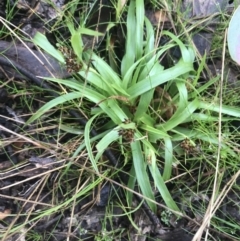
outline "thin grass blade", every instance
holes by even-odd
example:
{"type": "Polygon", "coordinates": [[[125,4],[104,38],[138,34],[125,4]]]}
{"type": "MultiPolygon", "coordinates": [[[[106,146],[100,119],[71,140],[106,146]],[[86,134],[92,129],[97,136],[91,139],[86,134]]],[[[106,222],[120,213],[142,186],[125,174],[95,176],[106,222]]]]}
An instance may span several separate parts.
{"type": "MultiPolygon", "coordinates": [[[[141,144],[140,141],[133,141],[135,142],[131,142],[131,149],[133,158],[133,162],[135,170],[137,180],[143,195],[153,200],[155,200],[149,178],[147,172],[147,165],[144,159],[142,152],[141,144]]],[[[148,200],[146,200],[146,201],[151,209],[155,212],[156,212],[156,205],[148,200]]]]}

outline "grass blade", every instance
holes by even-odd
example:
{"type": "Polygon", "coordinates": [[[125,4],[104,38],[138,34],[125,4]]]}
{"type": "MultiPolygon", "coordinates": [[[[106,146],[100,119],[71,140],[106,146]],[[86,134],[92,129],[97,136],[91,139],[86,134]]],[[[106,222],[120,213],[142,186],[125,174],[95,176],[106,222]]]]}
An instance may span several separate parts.
{"type": "Polygon", "coordinates": [[[96,161],[93,155],[92,147],[90,137],[91,127],[92,123],[96,117],[98,117],[99,114],[96,115],[91,118],[90,118],[85,127],[84,134],[84,140],[88,154],[88,156],[96,173],[99,173],[96,161]]]}
{"type": "Polygon", "coordinates": [[[142,0],[136,0],[136,20],[135,39],[136,57],[137,60],[141,58],[143,53],[143,40],[144,32],[143,34],[144,22],[145,13],[144,8],[144,1],[142,0]]]}
{"type": "Polygon", "coordinates": [[[96,156],[95,161],[97,162],[100,157],[101,157],[103,153],[112,142],[116,141],[119,137],[119,130],[115,128],[115,129],[112,130],[108,133],[100,140],[96,146],[98,152],[96,156]]]}
{"type": "Polygon", "coordinates": [[[126,41],[125,54],[122,60],[121,65],[121,75],[124,77],[128,70],[133,64],[135,59],[135,37],[133,33],[135,32],[136,24],[136,20],[134,11],[135,5],[135,1],[130,1],[130,4],[128,8],[127,23],[127,37],[126,41]]]}
{"type": "Polygon", "coordinates": [[[165,139],[164,137],[165,146],[164,150],[165,154],[165,162],[163,176],[163,180],[165,181],[170,179],[172,172],[173,153],[173,148],[171,139],[166,137],[165,139]]]}
{"type": "Polygon", "coordinates": [[[33,39],[34,44],[35,44],[40,47],[49,54],[60,62],[63,63],[65,63],[64,57],[63,56],[60,51],[59,51],[51,44],[50,43],[46,37],[46,36],[39,32],[37,32],[33,39]]]}
{"type": "MultiPolygon", "coordinates": [[[[141,144],[140,141],[133,141],[135,142],[131,142],[131,147],[133,159],[133,162],[135,170],[137,180],[143,195],[153,200],[155,200],[149,178],[147,172],[147,165],[144,159],[142,152],[141,144]]],[[[156,205],[148,200],[146,200],[150,208],[155,212],[156,212],[156,205]]]]}
{"type": "Polygon", "coordinates": [[[199,107],[199,103],[198,99],[196,99],[194,100],[188,104],[186,108],[180,113],[174,114],[171,119],[167,121],[167,122],[163,124],[157,125],[157,128],[163,130],[167,131],[172,129],[182,123],[189,117],[190,117],[195,110],[199,107]]]}
{"type": "Polygon", "coordinates": [[[180,211],[178,207],[172,198],[172,197],[168,190],[160,173],[157,167],[155,170],[155,172],[151,165],[148,165],[149,169],[153,177],[154,181],[154,182],[162,197],[166,205],[171,209],[176,211],[180,211]]]}
{"type": "Polygon", "coordinates": [[[179,61],[175,66],[165,70],[161,72],[161,74],[159,77],[159,73],[156,74],[146,78],[143,80],[131,86],[127,91],[131,99],[139,96],[148,91],[168,81],[178,77],[194,69],[192,63],[185,63],[181,61],[179,61]]]}

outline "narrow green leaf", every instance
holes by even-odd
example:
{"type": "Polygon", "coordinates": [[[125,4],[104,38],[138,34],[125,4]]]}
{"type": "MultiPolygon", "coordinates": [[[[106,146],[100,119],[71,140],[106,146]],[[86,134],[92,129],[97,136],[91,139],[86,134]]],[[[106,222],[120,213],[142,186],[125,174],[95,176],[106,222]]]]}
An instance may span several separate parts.
{"type": "Polygon", "coordinates": [[[76,31],[73,35],[72,33],[71,40],[71,44],[74,51],[74,52],[78,58],[79,59],[77,60],[82,62],[82,56],[83,48],[83,44],[82,40],[81,35],[80,33],[76,31]]]}
{"type": "Polygon", "coordinates": [[[92,63],[95,67],[95,68],[100,74],[104,79],[108,80],[109,83],[114,84],[114,83],[121,87],[121,81],[118,75],[103,59],[99,57],[95,54],[93,52],[92,57],[92,63]]]}
{"type": "MultiPolygon", "coordinates": [[[[112,111],[110,112],[114,113],[118,120],[115,123],[118,125],[125,121],[126,120],[130,119],[130,116],[127,116],[125,112],[124,113],[123,108],[120,107],[117,101],[113,99],[108,99],[110,100],[106,100],[108,107],[111,108],[112,111]]],[[[101,103],[100,106],[101,108],[101,103]]]]}
{"type": "Polygon", "coordinates": [[[84,84],[80,83],[80,82],[73,79],[62,79],[52,78],[48,78],[46,77],[45,79],[53,82],[67,86],[70,88],[77,90],[77,91],[83,89],[85,87],[84,84]]]}
{"type": "Polygon", "coordinates": [[[155,136],[156,140],[164,139],[165,138],[170,136],[166,133],[167,132],[163,130],[163,131],[158,129],[151,126],[145,125],[144,124],[140,126],[142,130],[146,131],[148,134],[149,135],[155,136]]]}
{"type": "Polygon", "coordinates": [[[78,128],[74,128],[70,126],[66,125],[60,123],[59,128],[60,129],[68,133],[77,134],[75,135],[80,135],[84,133],[84,132],[83,130],[78,128]]]}
{"type": "Polygon", "coordinates": [[[121,75],[124,76],[127,72],[129,68],[133,65],[135,58],[135,35],[133,34],[135,31],[136,25],[135,10],[134,12],[135,5],[135,1],[130,1],[130,4],[128,8],[127,23],[127,36],[125,50],[125,54],[122,60],[121,65],[121,75]]]}
{"type": "Polygon", "coordinates": [[[85,85],[84,84],[69,80],[64,80],[48,78],[50,80],[57,83],[62,84],[80,91],[83,98],[84,97],[88,99],[96,104],[101,107],[102,110],[112,119],[115,124],[119,124],[123,122],[125,120],[131,118],[125,114],[122,107],[121,109],[118,103],[115,99],[113,99],[109,98],[100,94],[99,91],[92,89],[85,85]]]}
{"type": "Polygon", "coordinates": [[[69,32],[70,30],[71,35],[74,35],[76,31],[74,25],[73,20],[72,22],[72,18],[67,18],[66,24],[68,28],[69,32]]]}
{"type": "Polygon", "coordinates": [[[38,45],[40,47],[49,54],[60,62],[63,63],[65,63],[64,57],[63,56],[60,51],[59,51],[50,43],[46,37],[46,36],[39,32],[37,32],[33,39],[34,44],[38,45]]]}
{"type": "MultiPolygon", "coordinates": [[[[208,145],[214,145],[218,146],[219,145],[219,141],[218,138],[215,133],[204,133],[201,131],[195,130],[179,127],[178,127],[171,131],[177,133],[177,134],[172,136],[172,141],[177,141],[185,139],[186,137],[190,139],[192,138],[201,140],[210,144],[208,145]]],[[[221,143],[221,147],[225,149],[232,157],[239,158],[239,154],[223,142],[221,143]]]]}
{"type": "MultiPolygon", "coordinates": [[[[139,82],[150,76],[157,74],[162,75],[160,74],[164,71],[164,67],[161,65],[160,64],[157,55],[155,56],[149,60],[148,61],[142,70],[138,78],[138,81],[136,82],[139,82]]],[[[148,57],[147,55],[146,58],[148,57]]]]}
{"type": "Polygon", "coordinates": [[[95,162],[97,162],[100,157],[101,157],[103,153],[108,147],[112,142],[116,141],[119,137],[119,130],[116,128],[112,130],[108,133],[100,140],[96,146],[98,152],[95,159],[95,162]]]}
{"type": "Polygon", "coordinates": [[[156,120],[147,114],[145,113],[144,112],[140,118],[135,120],[136,122],[146,124],[144,125],[153,126],[156,124],[156,120]]]}
{"type": "MultiPolygon", "coordinates": [[[[149,166],[150,164],[153,170],[153,174],[155,174],[156,169],[158,168],[157,163],[156,154],[156,150],[149,147],[150,146],[143,145],[145,160],[145,161],[149,166]]],[[[156,189],[156,186],[154,182],[154,189],[156,189]]]]}
{"type": "Polygon", "coordinates": [[[164,138],[165,146],[164,150],[165,154],[165,162],[163,176],[163,180],[165,181],[170,179],[172,172],[173,153],[173,148],[171,139],[169,137],[165,137],[167,138],[164,138]]]}
{"type": "MultiPolygon", "coordinates": [[[[131,147],[133,159],[133,162],[135,170],[137,180],[143,195],[153,200],[155,200],[149,178],[147,172],[147,165],[144,160],[143,153],[142,155],[142,150],[140,141],[133,141],[135,142],[131,142],[131,147]]],[[[146,200],[146,201],[153,212],[156,212],[156,205],[148,200],[146,200]]]]}
{"type": "Polygon", "coordinates": [[[161,47],[161,48],[154,56],[154,51],[148,53],[140,59],[130,66],[128,66],[128,69],[124,76],[122,81],[124,88],[131,86],[133,75],[137,66],[143,64],[144,66],[144,68],[142,69],[137,81],[137,82],[141,81],[147,77],[158,73],[159,75],[160,73],[160,71],[164,70],[163,66],[160,65],[158,60],[163,53],[170,48],[174,46],[169,44],[169,45],[161,47]],[[149,56],[152,56],[150,60],[148,60],[149,56]],[[156,69],[155,65],[158,65],[156,69]]]}
{"type": "MultiPolygon", "coordinates": [[[[153,51],[154,51],[155,34],[153,28],[153,27],[150,21],[145,17],[145,21],[147,36],[146,45],[144,50],[145,54],[145,55],[153,51]]],[[[146,60],[149,61],[152,56],[151,54],[146,60]]]]}
{"type": "Polygon", "coordinates": [[[86,147],[86,148],[88,152],[88,156],[96,173],[100,173],[99,172],[96,161],[95,160],[93,153],[92,148],[90,137],[91,127],[92,123],[94,120],[94,119],[98,117],[98,114],[89,119],[85,127],[84,134],[84,140],[86,147]]]}
{"type": "Polygon", "coordinates": [[[135,37],[135,42],[136,54],[136,58],[137,60],[141,58],[143,53],[143,40],[144,32],[143,34],[145,12],[144,1],[142,0],[136,0],[136,20],[135,37]]]}
{"type": "MultiPolygon", "coordinates": [[[[182,122],[185,123],[196,121],[200,121],[199,122],[203,121],[211,123],[219,121],[219,117],[218,115],[214,116],[208,114],[200,113],[193,113],[192,115],[188,117],[185,121],[182,122]]],[[[230,117],[222,117],[221,120],[223,122],[231,121],[233,120],[237,120],[236,118],[230,117]]]]}
{"type": "Polygon", "coordinates": [[[175,113],[176,117],[179,114],[183,113],[182,112],[186,107],[188,103],[188,93],[185,82],[182,81],[177,79],[175,82],[176,84],[177,90],[178,88],[178,92],[179,94],[175,96],[178,97],[177,109],[175,113]]]}
{"type": "Polygon", "coordinates": [[[162,34],[165,35],[163,34],[167,35],[173,39],[178,45],[181,51],[183,61],[187,63],[188,62],[193,62],[195,58],[195,56],[193,50],[191,48],[187,49],[186,47],[179,38],[172,33],[168,31],[163,31],[162,34]]]}
{"type": "MultiPolygon", "coordinates": [[[[222,114],[226,114],[234,117],[238,117],[239,119],[240,115],[240,108],[236,107],[223,105],[221,108],[221,112],[222,114]]],[[[199,108],[201,108],[207,110],[209,110],[220,113],[220,108],[219,104],[215,103],[210,103],[202,101],[201,100],[199,104],[199,108]]]]}
{"type": "MultiPolygon", "coordinates": [[[[136,176],[134,165],[132,165],[131,169],[130,169],[128,181],[127,187],[131,190],[134,190],[137,179],[136,176]]],[[[127,191],[127,196],[126,194],[127,201],[129,206],[132,206],[132,202],[133,194],[131,191],[127,191]]]]}
{"type": "Polygon", "coordinates": [[[167,131],[172,129],[182,123],[189,117],[190,117],[193,112],[199,107],[199,103],[198,99],[196,99],[194,100],[188,104],[186,108],[180,113],[174,114],[171,118],[171,119],[167,121],[167,122],[163,124],[157,125],[157,129],[163,130],[167,131]]]}
{"type": "Polygon", "coordinates": [[[153,98],[153,95],[155,90],[153,89],[147,92],[142,95],[141,95],[138,106],[137,107],[136,111],[134,115],[134,119],[135,121],[139,121],[140,118],[146,113],[153,98]]]}
{"type": "Polygon", "coordinates": [[[91,36],[104,36],[104,34],[100,32],[92,30],[87,28],[79,27],[78,32],[81,34],[83,34],[91,36]]]}
{"type": "Polygon", "coordinates": [[[83,95],[79,92],[73,92],[62,96],[60,96],[48,102],[43,106],[34,114],[33,115],[26,123],[26,125],[31,123],[37,119],[52,108],[56,106],[64,103],[68,101],[70,101],[77,98],[79,98],[83,95]]]}
{"type": "MultiPolygon", "coordinates": [[[[72,158],[76,158],[80,153],[80,152],[86,148],[86,143],[84,142],[82,142],[73,154],[72,157],[72,158]]],[[[94,143],[93,142],[98,140],[105,136],[109,131],[104,131],[106,132],[103,132],[94,137],[93,136],[90,140],[90,143],[94,143]]]]}
{"type": "Polygon", "coordinates": [[[101,89],[107,92],[109,97],[110,96],[115,95],[119,95],[128,96],[127,92],[123,86],[123,84],[118,75],[108,64],[96,55],[94,54],[95,53],[91,54],[84,53],[85,58],[86,62],[91,61],[95,68],[95,69],[86,67],[85,65],[85,69],[83,68],[78,72],[81,76],[96,87],[101,89]]]}
{"type": "Polygon", "coordinates": [[[145,137],[140,131],[136,130],[135,131],[135,139],[137,142],[139,139],[142,143],[144,147],[145,146],[149,148],[150,149],[155,151],[155,154],[159,154],[158,153],[153,146],[151,141],[149,140],[149,136],[145,135],[145,137]]]}
{"type": "Polygon", "coordinates": [[[168,190],[160,173],[157,167],[155,170],[155,173],[153,169],[150,164],[148,167],[154,179],[154,182],[162,197],[166,205],[171,209],[176,211],[180,211],[178,207],[172,198],[172,197],[168,190]]]}
{"type": "Polygon", "coordinates": [[[118,126],[125,130],[132,129],[136,129],[136,123],[132,122],[130,123],[122,123],[118,126]]]}
{"type": "Polygon", "coordinates": [[[139,96],[144,93],[170,80],[178,77],[183,74],[187,73],[192,70],[193,70],[193,64],[191,63],[185,63],[181,61],[179,61],[175,66],[165,70],[161,72],[161,75],[157,74],[151,76],[146,78],[143,80],[131,86],[127,91],[131,99],[139,96]]]}
{"type": "Polygon", "coordinates": [[[200,94],[204,91],[208,89],[208,87],[212,85],[218,81],[219,81],[220,77],[221,76],[217,76],[213,78],[208,81],[204,84],[199,87],[196,92],[193,92],[189,94],[189,99],[191,98],[200,97],[200,94]]]}
{"type": "Polygon", "coordinates": [[[27,122],[28,125],[30,123],[37,119],[49,110],[54,107],[60,104],[62,104],[69,101],[83,97],[84,97],[97,104],[101,107],[101,108],[115,124],[119,124],[123,122],[124,120],[129,118],[125,115],[125,114],[120,108],[117,104],[115,100],[106,100],[106,98],[95,91],[86,87],[83,87],[81,91],[77,92],[72,92],[58,97],[50,101],[40,108],[27,122]],[[111,105],[111,109],[109,105],[111,105]]]}
{"type": "Polygon", "coordinates": [[[101,93],[106,92],[106,96],[108,97],[118,95],[118,91],[111,87],[111,83],[106,80],[108,79],[103,79],[101,75],[98,72],[91,68],[90,67],[88,72],[82,69],[77,73],[81,76],[94,86],[100,90],[102,90],[101,93]]]}

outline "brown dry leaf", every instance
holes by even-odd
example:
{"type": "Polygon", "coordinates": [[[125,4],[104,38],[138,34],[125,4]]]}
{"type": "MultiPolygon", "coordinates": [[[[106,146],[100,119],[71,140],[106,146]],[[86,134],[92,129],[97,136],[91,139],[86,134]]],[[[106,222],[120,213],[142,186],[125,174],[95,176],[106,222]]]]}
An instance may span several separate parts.
{"type": "Polygon", "coordinates": [[[163,10],[158,10],[160,11],[157,11],[153,13],[155,18],[156,18],[157,22],[163,22],[170,21],[167,15],[167,12],[163,10]]]}
{"type": "Polygon", "coordinates": [[[25,143],[23,140],[19,140],[19,141],[13,143],[12,146],[14,151],[18,151],[22,149],[22,148],[25,143]]]}
{"type": "Polygon", "coordinates": [[[164,24],[166,22],[170,22],[170,20],[169,20],[167,12],[161,9],[162,10],[154,11],[150,10],[146,11],[145,16],[149,19],[152,24],[157,26],[159,23],[164,24]]]}
{"type": "Polygon", "coordinates": [[[10,215],[8,214],[11,214],[11,210],[10,209],[6,209],[6,210],[3,211],[5,212],[0,212],[0,220],[2,220],[10,215]]]}

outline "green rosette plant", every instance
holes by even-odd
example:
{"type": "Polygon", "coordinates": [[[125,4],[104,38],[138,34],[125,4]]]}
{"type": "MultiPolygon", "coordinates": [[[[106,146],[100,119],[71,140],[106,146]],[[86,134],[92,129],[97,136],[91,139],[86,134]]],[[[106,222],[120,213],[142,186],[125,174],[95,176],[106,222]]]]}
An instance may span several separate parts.
{"type": "MultiPolygon", "coordinates": [[[[71,44],[77,60],[81,64],[81,68],[77,71],[77,75],[81,76],[82,82],[76,79],[60,79],[48,78],[47,80],[58,83],[68,88],[68,92],[50,101],[43,106],[29,119],[28,123],[32,122],[52,108],[70,101],[81,99],[92,102],[94,107],[90,111],[91,115],[84,129],[84,141],[74,153],[73,157],[77,156],[83,148],[86,148],[94,170],[98,173],[98,166],[100,158],[104,152],[112,143],[119,144],[119,149],[125,157],[127,162],[132,164],[127,188],[134,189],[137,183],[150,208],[156,212],[156,204],[150,200],[155,200],[152,184],[158,190],[166,205],[172,210],[179,211],[179,210],[164,182],[170,179],[175,155],[174,149],[176,144],[187,138],[192,139],[198,139],[217,144],[217,136],[206,136],[198,130],[191,129],[194,121],[212,122],[218,120],[218,116],[208,114],[220,112],[219,105],[210,101],[201,99],[201,93],[218,80],[217,77],[202,85],[198,86],[198,80],[204,64],[204,58],[198,70],[194,71],[193,65],[195,57],[194,52],[190,47],[186,47],[178,37],[167,31],[162,31],[162,36],[166,36],[170,39],[169,43],[159,47],[155,46],[155,33],[153,27],[144,14],[144,2],[140,0],[130,1],[128,9],[126,26],[127,30],[125,50],[121,65],[117,67],[115,61],[108,61],[100,57],[91,50],[84,50],[82,39],[82,34],[96,35],[96,32],[80,27],[76,31],[70,23],[69,28],[72,35],[71,44]],[[164,68],[160,63],[159,59],[170,49],[176,46],[181,50],[181,57],[177,62],[168,68],[164,68]],[[90,131],[94,122],[99,116],[107,121],[102,131],[96,138],[91,138],[90,131]],[[93,152],[93,143],[94,141],[97,152],[93,152]],[[121,146],[127,143],[124,150],[121,146]],[[164,161],[160,165],[160,159],[164,161]]],[[[50,45],[46,38],[38,34],[35,38],[35,43],[64,63],[64,56],[50,45]]],[[[235,117],[240,117],[239,109],[222,106],[222,113],[235,117]]],[[[130,204],[132,196],[130,192],[126,195],[130,204]]],[[[230,154],[236,155],[229,149],[230,154]]]]}

